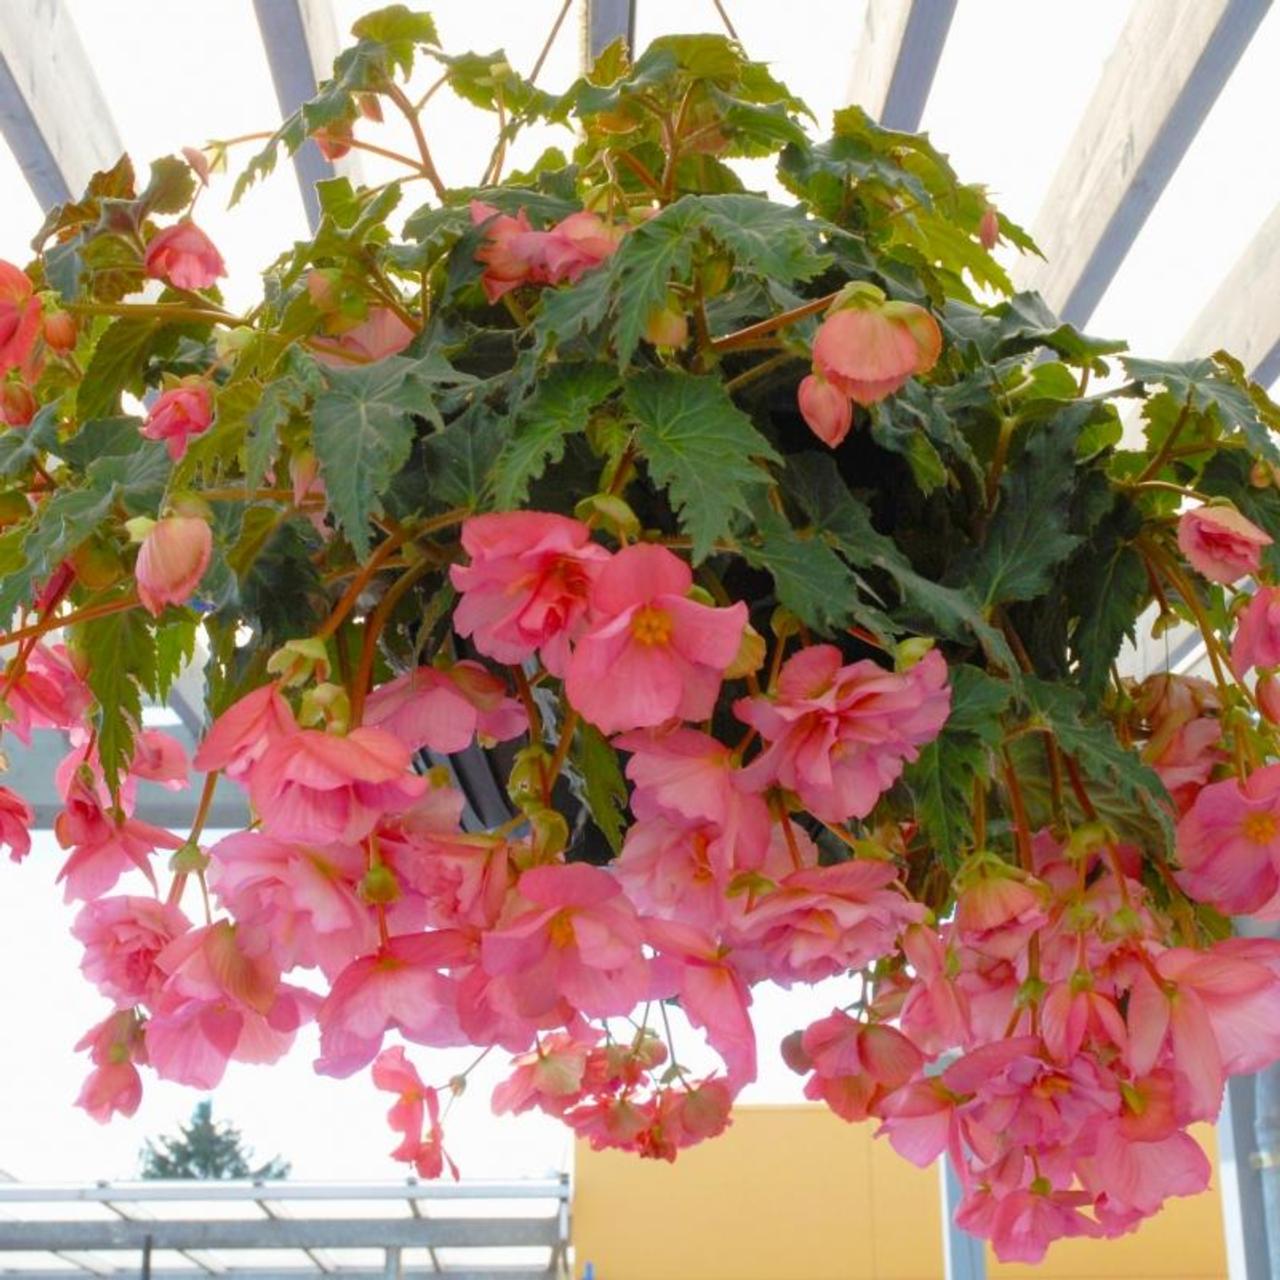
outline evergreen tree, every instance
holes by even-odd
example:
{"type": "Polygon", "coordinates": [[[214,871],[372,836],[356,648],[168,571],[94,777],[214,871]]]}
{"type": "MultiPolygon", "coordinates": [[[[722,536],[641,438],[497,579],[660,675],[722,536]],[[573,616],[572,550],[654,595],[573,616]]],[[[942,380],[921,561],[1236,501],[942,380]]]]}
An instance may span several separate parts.
{"type": "Polygon", "coordinates": [[[289,1176],[290,1164],[277,1156],[257,1167],[252,1167],[253,1151],[245,1146],[239,1129],[227,1122],[215,1123],[212,1119],[212,1101],[206,1100],[196,1104],[190,1124],[181,1126],[179,1135],[175,1137],[160,1136],[156,1141],[148,1140],[141,1154],[142,1163],[141,1176],[145,1179],[184,1179],[207,1180],[232,1179],[281,1179],[289,1176]]]}

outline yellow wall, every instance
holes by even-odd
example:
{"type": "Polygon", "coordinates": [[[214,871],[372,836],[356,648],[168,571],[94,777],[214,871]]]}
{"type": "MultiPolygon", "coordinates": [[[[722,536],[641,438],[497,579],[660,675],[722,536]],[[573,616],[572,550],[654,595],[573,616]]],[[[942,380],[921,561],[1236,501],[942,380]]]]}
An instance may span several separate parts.
{"type": "MultiPolygon", "coordinates": [[[[724,1136],[683,1152],[674,1166],[615,1152],[595,1153],[583,1142],[576,1150],[573,1207],[576,1276],[592,1260],[598,1280],[934,1280],[942,1276],[939,1176],[936,1168],[922,1171],[902,1160],[885,1141],[872,1140],[873,1125],[848,1125],[817,1105],[737,1108],[733,1125],[724,1136]]],[[[1055,1280],[1220,1280],[1226,1272],[1220,1205],[1215,1189],[1192,1200],[1177,1200],[1133,1236],[1114,1242],[1066,1241],[1054,1246],[1040,1267],[988,1265],[992,1280],[1034,1275],[1055,1280]]],[[[1211,1128],[1195,1134],[1216,1161],[1211,1128]]]]}

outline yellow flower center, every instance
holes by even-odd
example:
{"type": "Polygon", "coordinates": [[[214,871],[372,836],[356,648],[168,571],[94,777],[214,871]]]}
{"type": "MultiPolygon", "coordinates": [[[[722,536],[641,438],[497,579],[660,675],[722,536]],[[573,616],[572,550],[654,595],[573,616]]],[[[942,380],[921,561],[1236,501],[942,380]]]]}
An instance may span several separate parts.
{"type": "Polygon", "coordinates": [[[673,619],[667,611],[649,606],[643,606],[637,610],[633,617],[631,625],[632,634],[637,643],[649,647],[668,644],[673,628],[673,619]]]}
{"type": "Polygon", "coordinates": [[[558,948],[566,948],[574,944],[576,939],[573,927],[571,913],[567,911],[560,911],[552,919],[549,926],[549,934],[552,944],[558,948]]]}
{"type": "Polygon", "coordinates": [[[1246,838],[1257,844],[1267,844],[1273,841],[1277,832],[1277,821],[1274,815],[1270,813],[1261,812],[1249,814],[1243,821],[1243,832],[1246,838]]]}

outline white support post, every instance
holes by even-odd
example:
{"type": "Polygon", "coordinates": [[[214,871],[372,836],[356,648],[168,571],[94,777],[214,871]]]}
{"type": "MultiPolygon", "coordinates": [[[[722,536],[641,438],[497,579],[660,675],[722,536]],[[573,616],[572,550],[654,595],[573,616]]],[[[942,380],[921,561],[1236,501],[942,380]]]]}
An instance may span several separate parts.
{"type": "Polygon", "coordinates": [[[1046,259],[1023,258],[1015,275],[1019,288],[1038,290],[1064,319],[1076,325],[1086,324],[1268,9],[1272,0],[1137,0],[1055,177],[1031,231],[1046,259]]]}
{"type": "Polygon", "coordinates": [[[45,210],[79,196],[94,172],[114,166],[124,149],[74,22],[62,0],[5,0],[0,5],[0,128],[38,201],[45,210]]]}
{"type": "Polygon", "coordinates": [[[874,119],[889,128],[910,131],[918,129],[956,8],[955,0],[869,0],[858,44],[847,99],[862,108],[874,119]]]}

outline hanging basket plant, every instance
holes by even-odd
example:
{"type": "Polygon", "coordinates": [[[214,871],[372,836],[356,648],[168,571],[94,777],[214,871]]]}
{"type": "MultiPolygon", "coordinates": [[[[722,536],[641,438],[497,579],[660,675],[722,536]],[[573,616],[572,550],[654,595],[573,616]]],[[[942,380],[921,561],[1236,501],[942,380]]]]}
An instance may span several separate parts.
{"type": "MultiPolygon", "coordinates": [[[[845,108],[821,143],[802,101],[724,37],[663,37],[633,61],[615,45],[566,94],[548,94],[496,56],[445,54],[429,16],[394,6],[362,18],[330,81],[247,163],[234,197],[312,137],[329,156],[372,145],[382,116],[411,124],[403,179],[370,188],[322,182],[319,231],[283,251],[248,314],[229,311],[216,286],[225,269],[197,214],[230,143],[157,161],[143,185],[126,158],[46,220],[27,268],[1,265],[0,614],[11,619],[2,691],[10,754],[44,726],[70,734],[56,829],[85,972],[112,1006],[81,1043],[93,1065],[79,1102],[99,1120],[138,1107],[143,1072],[209,1090],[232,1060],[274,1062],[314,1018],[323,1073],[364,1073],[395,1098],[396,1156],[430,1177],[446,1168],[438,1097],[463,1081],[425,1083],[403,1048],[473,1045],[513,1059],[492,1106],[552,1113],[593,1144],[664,1158],[723,1131],[761,1053],[782,1056],[844,1120],[872,1120],[906,1158],[924,1164],[949,1151],[966,1181],[961,1222],[1009,1258],[1035,1259],[1055,1237],[1119,1235],[1211,1174],[1187,1126],[1216,1117],[1225,1078],[1280,1058],[1280,943],[1233,937],[1230,917],[1280,918],[1280,571],[1279,411],[1225,353],[1177,365],[1136,359],[1059,321],[1035,294],[1015,294],[993,248],[1036,249],[928,144],[845,108]],[[446,187],[406,81],[425,62],[453,92],[493,115],[498,138],[477,187],[446,187]],[[831,981],[837,1009],[782,1041],[756,1045],[751,988],[831,981]],[[198,654],[209,726],[193,761],[142,719],[198,654]],[[1170,630],[1199,636],[1207,676],[1134,675],[1129,641],[1170,630]],[[135,783],[145,778],[202,795],[190,834],[173,837],[134,816],[135,783]],[[219,777],[244,788],[251,826],[211,843],[202,828],[219,777]],[[524,127],[563,124],[565,146],[508,175],[505,153],[524,127]],[[735,159],[775,157],[784,202],[745,189],[735,159]],[[713,1053],[682,1062],[667,1012],[677,1006],[713,1053]]],[[[15,859],[28,853],[31,809],[4,789],[0,830],[15,859]]]]}

